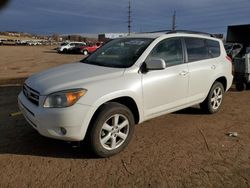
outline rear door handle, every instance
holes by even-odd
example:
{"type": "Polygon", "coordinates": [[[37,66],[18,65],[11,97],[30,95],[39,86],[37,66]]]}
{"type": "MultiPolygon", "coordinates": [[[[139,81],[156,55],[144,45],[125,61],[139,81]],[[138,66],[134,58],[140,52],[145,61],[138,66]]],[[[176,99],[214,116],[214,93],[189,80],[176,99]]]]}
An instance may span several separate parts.
{"type": "Polygon", "coordinates": [[[181,76],[185,76],[190,72],[186,71],[182,71],[178,74],[181,76]]]}

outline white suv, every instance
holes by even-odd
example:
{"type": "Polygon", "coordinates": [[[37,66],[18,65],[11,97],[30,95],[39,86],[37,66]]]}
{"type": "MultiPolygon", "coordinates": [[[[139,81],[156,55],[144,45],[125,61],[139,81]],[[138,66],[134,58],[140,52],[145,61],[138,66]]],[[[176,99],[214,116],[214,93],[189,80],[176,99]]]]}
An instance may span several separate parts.
{"type": "Polygon", "coordinates": [[[134,131],[134,125],[141,123],[149,119],[186,108],[193,105],[198,104],[207,112],[212,114],[220,109],[225,91],[229,89],[232,83],[232,65],[225,51],[222,41],[204,34],[193,34],[182,32],[163,34],[152,34],[138,35],[112,40],[86,58],[79,62],[61,66],[33,75],[26,80],[22,91],[18,97],[19,106],[26,120],[41,134],[47,137],[69,141],[82,141],[85,137],[96,155],[106,157],[116,154],[125,148],[131,139],[134,131]]]}
{"type": "Polygon", "coordinates": [[[86,43],[82,42],[65,42],[67,43],[62,43],[60,47],[57,48],[57,50],[60,54],[61,52],[65,53],[70,49],[79,45],[86,45],[86,43]]]}

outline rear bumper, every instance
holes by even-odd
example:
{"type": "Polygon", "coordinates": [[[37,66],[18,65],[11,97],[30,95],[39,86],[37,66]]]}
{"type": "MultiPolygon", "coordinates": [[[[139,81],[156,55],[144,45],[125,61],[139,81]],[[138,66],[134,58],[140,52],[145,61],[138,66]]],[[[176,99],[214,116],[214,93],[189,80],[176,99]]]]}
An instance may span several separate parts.
{"type": "Polygon", "coordinates": [[[45,108],[37,106],[32,103],[24,96],[23,92],[21,92],[18,97],[18,105],[21,111],[28,123],[42,135],[48,137],[61,140],[70,141],[79,141],[83,140],[85,133],[83,130],[86,130],[88,125],[84,125],[84,121],[85,117],[88,113],[90,106],[78,104],[76,104],[70,107],[64,108],[45,108]],[[62,133],[62,128],[66,130],[66,134],[62,133]]]}

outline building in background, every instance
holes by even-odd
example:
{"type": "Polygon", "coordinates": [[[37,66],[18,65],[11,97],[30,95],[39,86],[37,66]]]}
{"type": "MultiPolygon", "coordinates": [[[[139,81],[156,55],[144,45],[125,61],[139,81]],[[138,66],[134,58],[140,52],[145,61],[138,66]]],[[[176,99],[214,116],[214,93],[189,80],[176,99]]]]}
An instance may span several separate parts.
{"type": "Polygon", "coordinates": [[[118,38],[126,36],[128,36],[128,33],[105,33],[103,34],[99,34],[98,36],[98,40],[102,42],[106,42],[112,39],[118,38]]]}

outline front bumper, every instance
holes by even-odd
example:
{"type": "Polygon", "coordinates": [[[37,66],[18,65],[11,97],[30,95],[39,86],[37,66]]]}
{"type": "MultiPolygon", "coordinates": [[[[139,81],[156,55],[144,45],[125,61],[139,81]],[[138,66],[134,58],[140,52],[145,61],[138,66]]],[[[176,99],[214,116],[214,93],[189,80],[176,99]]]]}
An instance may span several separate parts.
{"type": "Polygon", "coordinates": [[[64,108],[44,108],[40,106],[37,106],[32,103],[24,96],[23,92],[21,92],[18,97],[18,105],[21,111],[28,123],[42,135],[48,137],[68,141],[80,141],[84,139],[85,132],[83,131],[87,129],[88,124],[84,124],[85,117],[88,113],[91,107],[86,105],[76,104],[70,107],[64,108]],[[66,135],[61,130],[62,128],[66,130],[66,135]]]}

